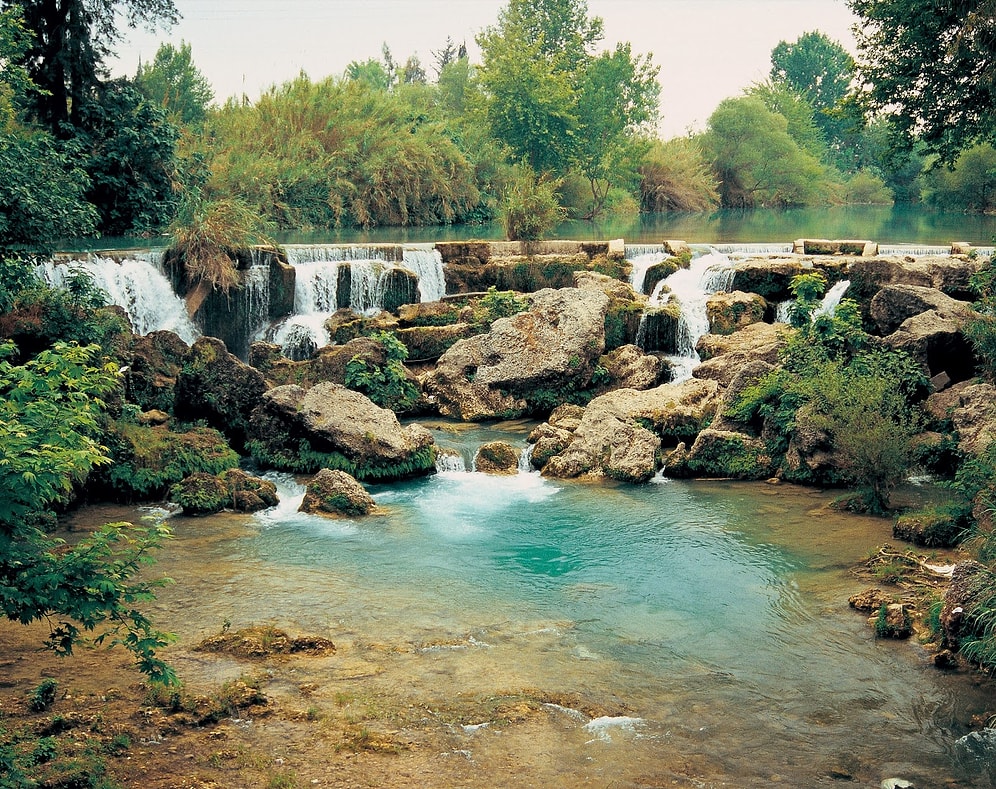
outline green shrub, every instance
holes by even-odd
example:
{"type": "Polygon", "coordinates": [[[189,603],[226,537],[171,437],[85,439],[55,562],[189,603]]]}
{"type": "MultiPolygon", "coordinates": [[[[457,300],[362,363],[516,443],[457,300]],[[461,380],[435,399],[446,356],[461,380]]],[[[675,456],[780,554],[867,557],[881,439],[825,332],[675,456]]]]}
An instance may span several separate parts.
{"type": "Polygon", "coordinates": [[[58,685],[57,681],[48,677],[40,683],[32,692],[29,697],[29,707],[36,712],[41,712],[46,710],[55,702],[58,685]]]}
{"type": "Polygon", "coordinates": [[[421,394],[419,387],[408,375],[403,363],[407,359],[408,351],[405,345],[391,332],[380,332],[372,336],[383,346],[386,361],[381,365],[374,365],[356,354],[346,365],[344,382],[346,386],[364,394],[379,406],[401,412],[411,410],[418,400],[421,394]]]}
{"type": "Polygon", "coordinates": [[[541,177],[537,178],[528,168],[520,167],[507,185],[500,211],[500,219],[508,240],[538,240],[544,237],[564,218],[565,214],[559,203],[556,182],[541,177]]]}

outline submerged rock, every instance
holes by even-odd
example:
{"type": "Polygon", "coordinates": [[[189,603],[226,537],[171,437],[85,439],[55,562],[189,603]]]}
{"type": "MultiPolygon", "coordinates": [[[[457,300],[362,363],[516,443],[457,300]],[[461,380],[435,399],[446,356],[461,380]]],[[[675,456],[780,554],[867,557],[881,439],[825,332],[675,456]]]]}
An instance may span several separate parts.
{"type": "Polygon", "coordinates": [[[307,513],[352,517],[370,514],[376,506],[372,497],[354,477],[340,470],[322,469],[307,485],[306,493],[298,510],[307,513]]]}

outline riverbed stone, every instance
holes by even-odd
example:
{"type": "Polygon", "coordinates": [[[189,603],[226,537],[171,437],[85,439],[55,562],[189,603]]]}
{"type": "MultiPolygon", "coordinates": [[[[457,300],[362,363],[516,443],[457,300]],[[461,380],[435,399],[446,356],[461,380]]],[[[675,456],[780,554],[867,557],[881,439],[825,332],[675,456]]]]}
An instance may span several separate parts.
{"type": "Polygon", "coordinates": [[[435,369],[422,379],[426,393],[435,400],[440,413],[467,421],[514,417],[549,408],[590,385],[595,363],[605,350],[604,321],[610,298],[598,289],[563,288],[558,290],[546,289],[533,295],[530,308],[513,316],[496,320],[488,333],[458,341],[441,356],[435,369]]]}
{"type": "Polygon", "coordinates": [[[297,385],[280,386],[266,392],[252,415],[250,448],[254,457],[262,463],[280,469],[303,472],[316,471],[324,465],[347,469],[358,479],[398,479],[427,473],[434,469],[434,445],[432,435],[419,424],[401,426],[394,412],[377,406],[364,395],[331,382],[324,382],[307,389],[297,385]]]}
{"type": "Polygon", "coordinates": [[[517,474],[521,452],[505,441],[495,441],[480,445],[475,460],[475,470],[482,473],[508,476],[517,474]]]}
{"type": "Polygon", "coordinates": [[[927,411],[939,423],[950,421],[951,426],[957,435],[959,450],[970,455],[978,455],[984,452],[996,438],[996,387],[989,383],[973,381],[963,381],[941,392],[930,395],[926,402],[927,411]]]}
{"type": "Polygon", "coordinates": [[[324,468],[320,470],[308,483],[305,495],[298,510],[307,513],[343,517],[355,517],[369,514],[375,509],[376,505],[371,495],[356,479],[344,471],[324,468]]]}
{"type": "Polygon", "coordinates": [[[786,324],[753,323],[729,335],[705,334],[697,344],[697,351],[703,361],[692,372],[694,378],[714,380],[724,386],[729,386],[744,367],[758,361],[773,365],[777,363],[781,352],[786,345],[794,330],[786,324]]]}
{"type": "Polygon", "coordinates": [[[609,388],[649,389],[663,383],[669,374],[668,367],[664,360],[657,356],[646,353],[635,345],[629,344],[612,350],[599,360],[599,365],[607,371],[610,380],[604,387],[609,388]]]}

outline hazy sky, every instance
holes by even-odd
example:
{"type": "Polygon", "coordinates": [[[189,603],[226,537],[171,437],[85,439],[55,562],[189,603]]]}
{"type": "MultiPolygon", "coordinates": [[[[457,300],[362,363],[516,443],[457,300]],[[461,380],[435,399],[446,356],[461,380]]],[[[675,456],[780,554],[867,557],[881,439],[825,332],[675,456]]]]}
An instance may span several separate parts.
{"type": "MultiPolygon", "coordinates": [[[[313,79],[342,73],[349,62],[379,56],[385,42],[399,63],[416,53],[431,76],[432,51],[442,49],[448,36],[458,43],[466,41],[473,61],[480,60],[474,37],[483,28],[494,23],[506,0],[176,0],[183,20],[169,31],[132,31],[118,47],[119,61],[112,66],[116,74],[134,75],[140,60],[152,60],[161,41],[190,42],[195,63],[211,83],[218,100],[245,93],[254,100],[265,87],[294,78],[302,69],[313,79]]],[[[744,87],[767,76],[772,48],[781,40],[794,41],[803,33],[818,29],[853,52],[851,27],[855,20],[843,0],[588,0],[589,12],[604,19],[606,50],[620,41],[630,41],[635,53],[653,53],[662,87],[662,133],[668,137],[701,128],[720,100],[740,93],[744,87]]]]}

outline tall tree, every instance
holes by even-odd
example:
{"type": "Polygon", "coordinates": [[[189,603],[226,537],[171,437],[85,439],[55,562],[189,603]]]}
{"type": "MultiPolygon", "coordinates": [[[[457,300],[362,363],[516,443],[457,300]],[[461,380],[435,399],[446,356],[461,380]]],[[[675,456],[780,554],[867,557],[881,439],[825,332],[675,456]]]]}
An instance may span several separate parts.
{"type": "Polygon", "coordinates": [[[197,68],[193,61],[190,44],[181,41],[179,49],[166,42],[160,46],[151,64],[140,64],[135,80],[142,92],[155,104],[162,107],[181,125],[200,125],[206,117],[208,107],[214,97],[213,90],[205,77],[197,68]]]}
{"type": "Polygon", "coordinates": [[[856,34],[861,56],[859,70],[864,80],[867,102],[891,120],[898,133],[898,140],[910,148],[917,139],[946,163],[953,162],[961,150],[974,142],[996,140],[996,0],[948,0],[926,3],[921,0],[848,0],[848,5],[863,21],[856,34]]]}
{"type": "Polygon", "coordinates": [[[34,111],[40,121],[55,134],[65,133],[61,125],[67,122],[77,125],[78,116],[93,99],[92,92],[105,74],[104,60],[111,54],[113,43],[119,38],[118,22],[120,13],[129,27],[141,24],[152,26],[159,22],[174,23],[179,17],[173,0],[0,0],[0,7],[21,6],[26,27],[34,38],[26,52],[24,64],[33,81],[41,90],[36,94],[34,111]]]}

